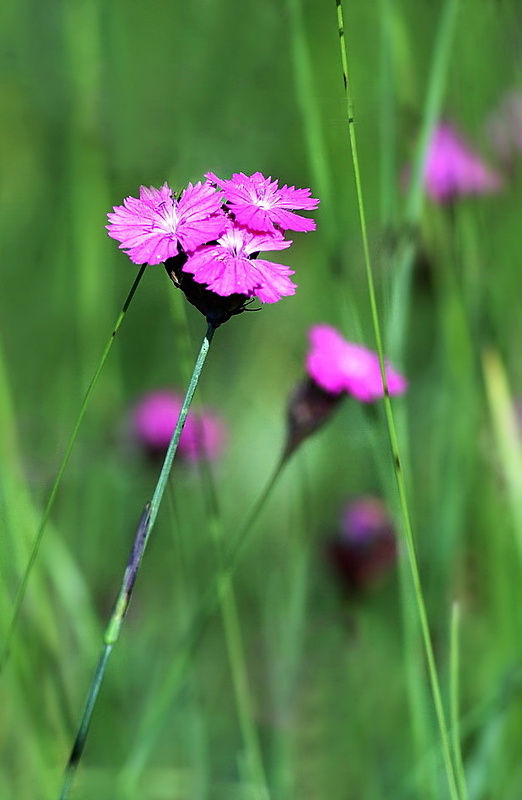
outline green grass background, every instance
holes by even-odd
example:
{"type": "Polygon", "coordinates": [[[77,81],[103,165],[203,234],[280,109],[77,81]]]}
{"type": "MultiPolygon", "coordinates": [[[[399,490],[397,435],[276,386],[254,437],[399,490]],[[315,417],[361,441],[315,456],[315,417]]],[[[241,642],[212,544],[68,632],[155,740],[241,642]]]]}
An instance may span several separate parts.
{"type": "MultiPolygon", "coordinates": [[[[297,235],[288,256],[300,289],[294,297],[233,319],[217,332],[201,384],[201,398],[221,413],[231,429],[226,454],[212,470],[225,543],[231,542],[273,471],[284,443],[287,399],[303,372],[307,326],[322,321],[338,326],[347,337],[375,348],[346,118],[334,0],[143,2],[5,0],[0,13],[0,226],[2,290],[0,294],[0,630],[3,642],[32,542],[85,391],[137,270],[105,233],[106,213],[141,184],[182,186],[207,172],[259,171],[322,197],[315,234],[297,235]]],[[[427,111],[427,93],[444,3],[413,0],[351,0],[344,8],[363,192],[385,349],[393,337],[392,312],[403,316],[405,342],[393,356],[411,381],[407,397],[395,404],[407,494],[443,699],[453,732],[458,717],[467,788],[459,787],[459,800],[519,800],[522,795],[522,572],[522,465],[515,411],[521,385],[520,166],[497,197],[461,200],[451,210],[426,203],[415,226],[406,225],[406,199],[399,187],[400,167],[412,157],[427,111]],[[408,306],[392,306],[401,253],[409,246],[414,255],[408,306]],[[458,648],[449,641],[452,603],[459,602],[458,648]],[[451,680],[458,677],[459,714],[450,714],[451,680]]],[[[389,800],[449,797],[406,560],[377,589],[357,599],[344,596],[325,565],[322,546],[336,530],[344,502],[366,492],[385,496],[403,534],[385,420],[347,399],[330,425],[305,444],[282,474],[256,524],[253,540],[234,577],[253,712],[251,723],[260,746],[270,797],[283,800],[389,800]]],[[[206,325],[157,267],[147,270],[92,398],[40,548],[7,664],[0,676],[0,799],[55,799],[142,504],[151,495],[157,475],[126,442],[127,410],[144,391],[160,387],[183,388],[206,325]]],[[[110,663],[72,798],[151,800],[264,797],[250,777],[220,616],[216,613],[186,665],[179,665],[180,641],[216,568],[204,475],[177,465],[143,564],[128,617],[110,663]]],[[[520,82],[522,16],[516,0],[461,1],[443,85],[441,115],[453,119],[491,162],[483,125],[504,92],[520,82]]]]}

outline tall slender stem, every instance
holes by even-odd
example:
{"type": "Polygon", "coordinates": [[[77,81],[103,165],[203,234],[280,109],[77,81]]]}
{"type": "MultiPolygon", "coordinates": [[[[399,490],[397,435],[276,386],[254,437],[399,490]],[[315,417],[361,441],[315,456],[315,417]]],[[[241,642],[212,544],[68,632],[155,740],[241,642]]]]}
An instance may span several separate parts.
{"type": "Polygon", "coordinates": [[[126,612],[130,602],[134,585],[153,526],[155,522],[184,425],[215,330],[209,322],[206,334],[200,349],[178,419],[163,464],[152,499],[145,507],[138,526],[131,552],[113,611],[105,632],[102,648],[87,697],[78,731],[66,767],[60,796],[60,800],[67,800],[74,776],[83,753],[95,705],[106,670],[110,654],[118,639],[126,612]]]}
{"type": "Polygon", "coordinates": [[[440,736],[442,754],[450,793],[452,800],[458,800],[459,796],[451,750],[447,724],[443,706],[441,692],[418,565],[408,502],[405,478],[399,448],[398,438],[386,378],[382,334],[377,305],[375,287],[371,262],[365,212],[354,122],[354,109],[349,78],[347,52],[344,30],[344,23],[341,0],[335,0],[336,5],[343,76],[349,132],[365,264],[372,319],[380,365],[384,392],[384,406],[403,522],[405,543],[428,669],[429,678],[440,736]]]}
{"type": "Polygon", "coordinates": [[[109,354],[116,336],[122,324],[127,311],[145,271],[147,265],[143,264],[140,268],[121,310],[108,341],[86,391],[82,404],[67,445],[40,522],[31,550],[26,568],[15,598],[13,610],[0,660],[0,673],[4,667],[9,655],[12,640],[18,620],[32,569],[33,569],[58,490],[73,448],[90,399],[109,354]]]}

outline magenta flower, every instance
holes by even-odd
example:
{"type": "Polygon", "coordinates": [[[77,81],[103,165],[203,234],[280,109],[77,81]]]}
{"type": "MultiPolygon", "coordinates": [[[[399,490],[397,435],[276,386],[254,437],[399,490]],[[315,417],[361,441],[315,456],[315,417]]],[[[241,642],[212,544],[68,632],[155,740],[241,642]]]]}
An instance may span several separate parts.
{"type": "Polygon", "coordinates": [[[135,264],[158,264],[178,254],[179,250],[192,251],[200,245],[216,238],[225,230],[227,220],[222,209],[222,195],[208,182],[204,184],[198,182],[193,186],[190,182],[178,200],[173,198],[171,189],[166,183],[159,189],[140,186],[140,198],[126,197],[123,205],[114,207],[114,212],[108,214],[110,224],[106,226],[110,236],[120,242],[120,248],[125,250],[135,264]]]}
{"type": "MultiPolygon", "coordinates": [[[[131,424],[134,435],[141,445],[153,453],[164,453],[169,445],[183,402],[181,395],[169,390],[161,390],[152,392],[144,396],[134,409],[131,420],[131,424]]],[[[192,462],[202,459],[215,460],[221,455],[225,444],[226,434],[224,423],[214,414],[206,410],[199,414],[188,414],[179,443],[178,452],[181,457],[192,462]]]]}
{"type": "Polygon", "coordinates": [[[251,258],[261,250],[284,250],[293,243],[289,240],[284,240],[281,235],[257,234],[247,229],[231,225],[218,240],[216,244],[199,247],[188,259],[182,271],[193,274],[196,282],[206,284],[208,289],[224,297],[234,294],[244,295],[248,297],[257,296],[260,301],[270,303],[295,293],[296,286],[287,276],[294,273],[289,267],[259,258],[251,258]]]}
{"type": "Polygon", "coordinates": [[[476,194],[484,194],[499,191],[502,187],[502,179],[499,173],[488,167],[478,154],[474,152],[451,125],[447,123],[441,123],[435,128],[429,148],[424,171],[424,179],[427,194],[434,200],[441,203],[452,199],[459,195],[476,194]]]}
{"type": "MultiPolygon", "coordinates": [[[[325,324],[312,326],[309,333],[311,348],[306,361],[306,367],[309,375],[321,388],[334,394],[346,392],[363,402],[372,402],[383,396],[384,392],[379,361],[377,354],[360,345],[348,342],[332,327],[325,324]]],[[[386,364],[386,375],[388,388],[390,395],[400,395],[408,388],[406,379],[386,364]]]]}
{"type": "Polygon", "coordinates": [[[214,173],[208,172],[205,177],[223,190],[230,209],[238,223],[258,232],[275,233],[280,230],[310,231],[315,229],[315,221],[293,213],[290,209],[315,210],[318,206],[320,200],[310,197],[310,189],[298,189],[285,185],[278,189],[278,181],[266,178],[258,171],[250,176],[240,173],[234,173],[231,180],[220,180],[214,173]]]}

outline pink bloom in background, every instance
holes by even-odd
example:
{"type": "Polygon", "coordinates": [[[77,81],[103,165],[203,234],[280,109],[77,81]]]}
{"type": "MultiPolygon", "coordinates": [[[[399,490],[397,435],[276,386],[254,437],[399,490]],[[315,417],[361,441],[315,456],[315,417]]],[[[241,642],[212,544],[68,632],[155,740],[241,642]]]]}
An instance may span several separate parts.
{"type": "Polygon", "coordinates": [[[363,496],[345,506],[342,518],[341,531],[341,539],[346,542],[362,542],[374,539],[383,529],[388,531],[392,527],[390,518],[384,502],[380,498],[371,496],[363,496]]]}
{"type": "Polygon", "coordinates": [[[310,197],[310,189],[299,189],[285,185],[279,189],[277,180],[265,178],[259,171],[250,176],[240,173],[234,173],[231,180],[221,180],[211,171],[204,176],[223,190],[231,211],[238,223],[258,232],[275,233],[279,230],[310,231],[315,229],[315,221],[293,213],[290,209],[315,210],[318,206],[320,200],[310,197]]]}
{"type": "MultiPolygon", "coordinates": [[[[334,394],[346,392],[363,402],[371,402],[383,397],[384,393],[379,361],[377,354],[360,345],[347,342],[335,328],[325,324],[312,326],[309,332],[311,347],[306,360],[306,366],[309,376],[323,389],[334,394]]],[[[407,380],[386,363],[386,375],[388,388],[390,395],[399,395],[407,390],[407,380]]]]}
{"type": "Polygon", "coordinates": [[[183,267],[183,271],[192,273],[196,282],[206,284],[211,291],[225,297],[236,293],[251,297],[257,296],[260,301],[270,303],[279,300],[281,296],[294,295],[296,286],[288,277],[294,271],[283,265],[258,258],[252,259],[252,255],[262,250],[282,250],[290,246],[293,242],[283,239],[281,235],[257,234],[243,228],[232,226],[218,239],[217,244],[199,247],[183,267]]]}
{"type": "Polygon", "coordinates": [[[429,146],[424,173],[426,192],[432,199],[438,202],[448,201],[460,195],[475,194],[484,194],[499,191],[502,187],[502,179],[499,173],[488,167],[478,154],[474,152],[454,128],[449,123],[440,123],[435,129],[429,146]]]}
{"type": "MultiPolygon", "coordinates": [[[[182,406],[183,398],[175,392],[168,390],[158,390],[145,395],[136,406],[132,414],[131,424],[134,435],[141,445],[153,452],[164,453],[168,447],[182,406]]],[[[178,454],[187,461],[195,461],[205,458],[209,460],[216,460],[224,450],[226,431],[223,421],[214,414],[205,410],[199,414],[188,414],[178,447],[178,454]]]]}
{"type": "Polygon", "coordinates": [[[222,233],[228,223],[222,208],[222,195],[209,183],[202,184],[198,182],[193,186],[190,182],[178,201],[173,198],[171,189],[165,183],[160,189],[140,187],[140,198],[126,197],[123,205],[114,207],[114,212],[108,214],[110,224],[106,226],[110,236],[120,242],[120,248],[126,250],[129,257],[136,264],[158,264],[178,254],[180,250],[193,250],[200,245],[214,239],[222,233]]]}

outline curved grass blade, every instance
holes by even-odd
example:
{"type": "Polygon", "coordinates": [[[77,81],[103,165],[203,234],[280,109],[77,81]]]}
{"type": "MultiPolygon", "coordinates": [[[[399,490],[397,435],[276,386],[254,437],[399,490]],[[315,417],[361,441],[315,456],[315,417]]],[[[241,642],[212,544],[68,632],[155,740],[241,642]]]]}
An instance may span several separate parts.
{"type": "Polygon", "coordinates": [[[75,442],[88,404],[111,349],[115,338],[120,328],[140,282],[146,269],[146,265],[142,265],[139,270],[121,310],[94,374],[87,389],[77,418],[68,442],[56,477],[42,515],[39,527],[37,531],[25,571],[15,598],[13,610],[0,660],[0,673],[4,668],[9,655],[11,645],[32,570],[34,566],[55,499],[75,442]]]}

